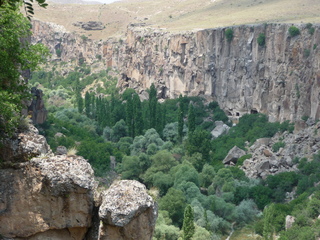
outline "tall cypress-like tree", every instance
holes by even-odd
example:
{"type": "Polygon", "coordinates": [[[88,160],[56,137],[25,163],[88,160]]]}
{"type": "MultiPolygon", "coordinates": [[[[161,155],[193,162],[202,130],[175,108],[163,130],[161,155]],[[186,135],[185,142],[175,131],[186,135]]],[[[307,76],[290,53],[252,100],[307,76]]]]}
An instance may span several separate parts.
{"type": "Polygon", "coordinates": [[[79,92],[77,92],[76,97],[77,105],[79,114],[80,113],[82,113],[84,108],[83,100],[81,96],[81,93],[79,92]]]}
{"type": "Polygon", "coordinates": [[[91,98],[89,92],[86,92],[85,97],[85,112],[87,117],[90,117],[91,115],[91,98]]]}
{"type": "Polygon", "coordinates": [[[149,97],[149,128],[155,128],[156,126],[156,119],[157,101],[157,96],[156,89],[153,83],[150,88],[149,97]]]}
{"type": "Polygon", "coordinates": [[[182,229],[183,231],[183,238],[184,240],[188,240],[192,239],[192,235],[193,236],[195,232],[194,217],[193,210],[191,206],[192,205],[187,205],[184,212],[184,217],[182,229]]]}
{"type": "Polygon", "coordinates": [[[191,134],[194,132],[195,128],[195,116],[193,104],[190,101],[189,105],[188,114],[188,133],[191,134]]]}
{"type": "Polygon", "coordinates": [[[163,116],[162,105],[163,104],[157,103],[156,108],[156,123],[155,128],[158,133],[162,136],[162,132],[164,127],[163,126],[163,122],[162,124],[163,119],[162,114],[163,116]]]}
{"type": "Polygon", "coordinates": [[[183,116],[183,111],[180,104],[179,103],[178,112],[178,136],[180,141],[182,141],[183,135],[183,127],[184,123],[183,116]]]}
{"type": "Polygon", "coordinates": [[[128,130],[129,136],[134,137],[134,112],[132,96],[127,99],[126,108],[126,125],[128,126],[128,130]]]}
{"type": "Polygon", "coordinates": [[[141,106],[141,102],[139,96],[136,94],[134,94],[133,97],[133,102],[134,114],[133,119],[134,117],[134,136],[137,136],[142,134],[143,126],[143,116],[141,106]]]}

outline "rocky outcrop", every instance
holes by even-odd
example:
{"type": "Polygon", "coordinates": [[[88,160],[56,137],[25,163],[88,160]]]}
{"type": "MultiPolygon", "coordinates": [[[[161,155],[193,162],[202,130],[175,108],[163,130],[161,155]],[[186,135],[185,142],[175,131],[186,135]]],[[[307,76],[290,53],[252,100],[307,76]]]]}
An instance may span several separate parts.
{"type": "Polygon", "coordinates": [[[28,113],[31,113],[31,118],[34,124],[41,124],[45,122],[48,113],[44,105],[43,93],[41,89],[38,89],[34,87],[31,89],[31,93],[33,97],[33,98],[29,106],[28,107],[28,113]]]}
{"type": "Polygon", "coordinates": [[[156,207],[152,198],[148,195],[144,186],[138,182],[126,181],[121,181],[114,185],[105,193],[101,195],[102,207],[100,201],[95,201],[94,196],[100,195],[96,191],[96,183],[92,169],[89,163],[80,156],[68,155],[63,152],[59,152],[60,155],[54,155],[47,144],[45,138],[39,135],[36,129],[30,125],[30,129],[16,135],[13,139],[4,141],[1,148],[0,177],[0,236],[5,239],[16,240],[20,239],[37,240],[49,239],[54,240],[80,240],[84,239],[91,240],[106,239],[105,235],[110,233],[110,229],[114,230],[113,236],[117,236],[117,231],[129,238],[107,238],[111,239],[151,239],[156,218],[156,207]],[[91,223],[101,222],[98,214],[99,206],[101,219],[105,223],[99,228],[91,223]],[[113,219],[121,219],[120,223],[113,219]],[[113,220],[109,222],[109,215],[113,220]]]}
{"type": "MultiPolygon", "coordinates": [[[[306,126],[299,131],[292,133],[287,133],[277,134],[271,138],[267,138],[259,139],[249,148],[247,153],[252,155],[252,157],[244,161],[242,168],[248,177],[259,178],[264,178],[271,174],[289,171],[297,171],[297,165],[302,157],[312,160],[313,155],[319,153],[320,145],[320,122],[311,126],[304,125],[306,126]],[[282,142],[285,146],[275,151],[273,147],[277,142],[282,142]]],[[[303,124],[299,123],[297,124],[301,126],[303,124]]]]}
{"type": "Polygon", "coordinates": [[[0,152],[0,159],[2,160],[2,164],[9,165],[13,163],[25,162],[33,158],[42,154],[49,154],[52,152],[49,146],[46,141],[44,136],[39,135],[38,130],[32,125],[30,125],[28,130],[20,133],[15,134],[11,139],[6,139],[2,142],[0,152]]]}
{"type": "Polygon", "coordinates": [[[33,131],[23,133],[23,139],[20,146],[16,148],[18,150],[25,147],[29,149],[33,150],[31,155],[29,150],[24,151],[27,156],[39,155],[30,159],[21,158],[22,162],[10,163],[4,158],[5,164],[0,170],[0,233],[3,237],[17,239],[83,239],[87,230],[91,225],[93,202],[94,181],[93,172],[88,162],[81,157],[77,156],[65,156],[67,155],[54,156],[48,148],[45,139],[38,136],[35,140],[36,133],[33,131]],[[34,150],[39,148],[38,153],[34,150]]]}
{"type": "Polygon", "coordinates": [[[57,25],[53,23],[47,23],[36,20],[32,20],[32,28],[33,34],[31,39],[32,43],[41,43],[47,46],[51,54],[51,62],[60,61],[64,62],[64,68],[62,74],[67,74],[69,64],[74,66],[83,63],[89,64],[90,65],[94,63],[105,67],[105,64],[101,61],[97,61],[97,56],[103,56],[103,41],[94,41],[90,39],[84,35],[80,36],[73,33],[67,32],[63,26],[57,25]]]}
{"type": "Polygon", "coordinates": [[[223,134],[227,134],[230,128],[229,126],[223,123],[223,121],[215,121],[215,126],[216,126],[211,132],[211,134],[213,138],[216,138],[223,134]]]}
{"type": "Polygon", "coordinates": [[[99,216],[102,221],[100,236],[100,240],[127,240],[131,239],[142,240],[148,240],[152,238],[157,213],[157,209],[151,196],[149,196],[144,185],[136,181],[123,180],[123,181],[115,182],[108,190],[103,193],[103,201],[99,211],[99,216]]]}
{"type": "Polygon", "coordinates": [[[85,30],[89,31],[94,30],[103,30],[105,28],[102,22],[92,21],[88,21],[90,22],[77,22],[72,24],[75,26],[80,27],[85,30]]]}
{"type": "Polygon", "coordinates": [[[223,159],[223,164],[234,165],[237,161],[238,159],[244,155],[245,155],[245,151],[236,146],[234,146],[228,153],[224,160],[223,159]]]}

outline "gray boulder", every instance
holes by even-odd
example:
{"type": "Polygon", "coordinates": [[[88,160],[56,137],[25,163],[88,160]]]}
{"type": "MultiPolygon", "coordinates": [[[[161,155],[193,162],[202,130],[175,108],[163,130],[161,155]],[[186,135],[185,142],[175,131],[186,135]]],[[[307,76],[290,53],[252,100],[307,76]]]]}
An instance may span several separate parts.
{"type": "Polygon", "coordinates": [[[228,153],[228,154],[223,161],[224,164],[229,164],[233,163],[235,164],[239,158],[246,154],[244,150],[241,149],[236,146],[234,146],[228,153]]]}
{"type": "Polygon", "coordinates": [[[216,121],[215,123],[216,127],[211,131],[211,134],[213,138],[217,138],[218,137],[224,133],[227,133],[229,131],[230,127],[222,122],[223,121],[216,121]]]}

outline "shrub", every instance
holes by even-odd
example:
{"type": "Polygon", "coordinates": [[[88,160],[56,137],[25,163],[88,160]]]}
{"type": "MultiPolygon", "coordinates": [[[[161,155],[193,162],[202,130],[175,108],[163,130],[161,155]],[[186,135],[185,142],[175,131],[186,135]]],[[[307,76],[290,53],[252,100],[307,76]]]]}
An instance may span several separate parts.
{"type": "Polygon", "coordinates": [[[310,56],[310,49],[304,49],[303,57],[304,56],[306,58],[310,56]]]}
{"type": "Polygon", "coordinates": [[[236,164],[236,166],[242,166],[244,161],[247,159],[251,158],[252,156],[252,154],[247,154],[239,158],[236,164]]]}
{"type": "Polygon", "coordinates": [[[225,35],[228,42],[231,42],[233,38],[233,29],[229,28],[225,31],[225,35]]]}
{"type": "Polygon", "coordinates": [[[296,26],[291,26],[288,30],[291,37],[294,37],[300,34],[300,32],[299,28],[295,27],[296,26]]]}
{"type": "Polygon", "coordinates": [[[264,33],[260,33],[257,39],[257,41],[259,45],[260,46],[264,46],[265,44],[265,34],[264,33]]]}
{"type": "Polygon", "coordinates": [[[84,35],[82,35],[80,36],[83,41],[89,40],[88,39],[88,37],[84,35]]]}
{"type": "Polygon", "coordinates": [[[310,35],[313,35],[315,30],[315,29],[316,28],[312,27],[312,23],[307,23],[306,28],[307,28],[310,35]]]}
{"type": "Polygon", "coordinates": [[[276,142],[272,147],[273,152],[278,152],[279,149],[284,147],[285,145],[285,143],[280,141],[278,142],[276,142]]]}

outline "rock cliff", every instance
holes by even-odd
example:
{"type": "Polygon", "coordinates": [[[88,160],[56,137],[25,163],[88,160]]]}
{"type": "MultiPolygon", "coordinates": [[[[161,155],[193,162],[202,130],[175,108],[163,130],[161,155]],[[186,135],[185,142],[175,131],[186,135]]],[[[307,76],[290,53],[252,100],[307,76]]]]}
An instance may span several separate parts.
{"type": "Polygon", "coordinates": [[[154,82],[163,97],[176,97],[180,94],[209,96],[218,101],[219,105],[232,116],[240,116],[246,113],[254,113],[258,112],[268,114],[271,121],[280,120],[300,120],[304,115],[319,119],[319,61],[320,57],[318,48],[319,34],[319,28],[315,27],[315,32],[311,35],[305,24],[299,26],[301,34],[292,38],[288,31],[290,25],[282,24],[263,24],[265,25],[239,26],[233,27],[233,40],[227,41],[225,34],[226,28],[208,29],[192,33],[174,34],[142,28],[132,27],[128,28],[125,52],[121,52],[121,60],[116,64],[123,74],[120,86],[136,88],[141,91],[154,82]],[[262,32],[265,36],[265,46],[260,46],[257,42],[257,38],[262,32]]]}
{"type": "Polygon", "coordinates": [[[99,194],[96,190],[96,183],[91,166],[86,160],[79,156],[63,154],[59,155],[54,155],[47,144],[45,138],[39,135],[36,128],[30,125],[30,129],[16,135],[12,139],[4,141],[0,150],[0,239],[20,240],[24,239],[35,240],[80,240],[85,239],[90,240],[117,239],[121,238],[107,238],[103,235],[108,228],[108,233],[116,237],[120,230],[115,227],[116,223],[106,222],[100,229],[94,227],[93,223],[104,221],[105,217],[98,215],[97,208],[101,212],[108,212],[111,216],[120,214],[123,221],[121,233],[124,237],[120,239],[151,239],[153,233],[156,216],[156,206],[143,185],[134,181],[121,181],[101,195],[102,204],[93,198],[99,194]],[[123,196],[122,200],[117,197],[123,196]],[[129,211],[128,205],[132,206],[129,211]]]}
{"type": "Polygon", "coordinates": [[[303,115],[319,119],[320,115],[319,98],[320,79],[319,64],[320,59],[318,43],[320,35],[319,26],[313,26],[315,31],[310,35],[310,28],[303,24],[297,26],[300,30],[301,34],[292,38],[288,31],[290,24],[269,24],[233,26],[233,37],[231,41],[227,40],[225,34],[226,28],[206,29],[195,32],[177,33],[169,33],[164,30],[132,25],[128,27],[126,39],[118,41],[109,40],[104,42],[85,41],[71,33],[67,33],[55,26],[36,21],[33,25],[34,36],[33,41],[49,45],[51,50],[61,49],[61,61],[68,61],[84,58],[87,63],[91,64],[96,55],[102,55],[102,66],[118,68],[122,78],[117,85],[122,88],[131,87],[141,93],[153,83],[158,89],[159,97],[166,98],[172,98],[181,95],[201,95],[216,100],[223,109],[231,116],[238,117],[246,113],[254,113],[258,112],[268,114],[271,121],[300,120],[303,115]],[[256,40],[260,34],[265,34],[265,44],[261,47],[256,40]]]}

